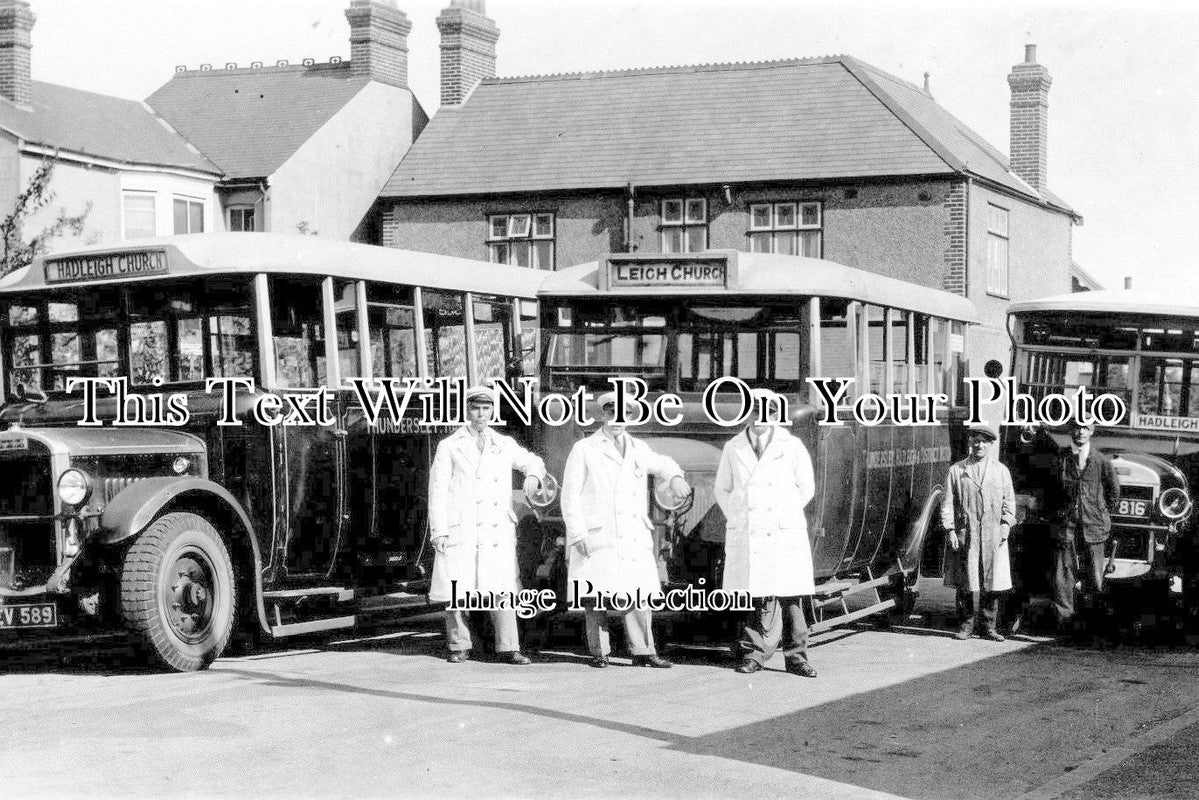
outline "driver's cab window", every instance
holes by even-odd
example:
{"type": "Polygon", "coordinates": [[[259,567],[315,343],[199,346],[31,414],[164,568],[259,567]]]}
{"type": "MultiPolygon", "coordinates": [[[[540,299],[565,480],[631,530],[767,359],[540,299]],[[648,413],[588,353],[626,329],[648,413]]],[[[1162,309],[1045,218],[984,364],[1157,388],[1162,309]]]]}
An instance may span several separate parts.
{"type": "Polygon", "coordinates": [[[271,281],[270,294],[277,381],[279,388],[315,387],[323,385],[327,378],[320,283],[316,281],[276,278],[271,281]]]}

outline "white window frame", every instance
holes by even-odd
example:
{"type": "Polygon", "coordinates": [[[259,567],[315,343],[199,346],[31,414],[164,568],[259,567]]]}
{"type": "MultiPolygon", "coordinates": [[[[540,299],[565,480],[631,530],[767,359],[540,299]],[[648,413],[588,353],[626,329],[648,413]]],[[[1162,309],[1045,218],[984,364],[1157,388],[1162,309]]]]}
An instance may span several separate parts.
{"type": "MultiPolygon", "coordinates": [[[[124,242],[130,240],[128,234],[127,216],[128,210],[127,201],[130,197],[149,198],[152,204],[151,213],[153,217],[151,232],[149,236],[140,238],[151,238],[158,235],[157,195],[154,191],[140,190],[124,190],[122,194],[121,217],[121,237],[124,242]]],[[[143,209],[140,213],[144,213],[143,209]]]]}
{"type": "Polygon", "coordinates": [[[204,199],[200,198],[183,195],[173,195],[171,206],[171,229],[173,233],[178,235],[181,232],[174,230],[174,208],[176,202],[183,202],[187,204],[187,208],[188,230],[183,232],[188,234],[193,233],[204,233],[207,227],[206,220],[207,205],[204,199]],[[199,205],[201,210],[201,230],[197,231],[190,230],[191,210],[191,204],[199,205]]]}
{"type": "Polygon", "coordinates": [[[710,247],[709,234],[708,205],[705,197],[673,197],[660,200],[660,252],[667,253],[666,240],[668,231],[682,230],[682,252],[692,252],[688,233],[691,229],[702,228],[704,242],[703,251],[710,247]],[[673,203],[679,206],[679,213],[677,217],[667,214],[668,205],[673,203]],[[691,213],[697,209],[701,212],[698,214],[691,213]]]}
{"type": "MultiPolygon", "coordinates": [[[[254,226],[248,229],[249,232],[257,231],[257,211],[256,206],[248,204],[238,204],[227,207],[227,226],[226,231],[234,232],[233,221],[234,212],[249,213],[253,214],[253,220],[254,226]]],[[[244,226],[244,215],[241,231],[248,231],[244,226]]]]}
{"type": "MultiPolygon", "coordinates": [[[[495,258],[496,244],[519,242],[549,242],[549,264],[533,264],[533,268],[553,271],[556,267],[556,221],[554,212],[532,211],[487,215],[487,258],[493,263],[498,263],[495,258]],[[497,228],[505,231],[502,235],[497,233],[497,228]]],[[[535,248],[530,247],[530,254],[537,253],[535,248]]],[[[510,258],[514,248],[509,247],[508,252],[510,258]]]]}
{"type": "Polygon", "coordinates": [[[752,203],[749,210],[748,249],[753,253],[753,234],[771,233],[769,252],[774,253],[778,251],[777,242],[779,233],[795,236],[795,251],[799,253],[799,231],[817,231],[817,257],[823,257],[823,204],[819,201],[780,201],[775,202],[752,203]],[[815,209],[816,222],[812,223],[803,223],[804,209],[815,209]],[[791,209],[792,222],[788,223],[780,222],[781,209],[791,209]],[[764,209],[769,222],[764,225],[756,223],[756,213],[764,209]]]}
{"type": "Polygon", "coordinates": [[[1010,209],[988,202],[987,209],[986,294],[1008,299],[1010,295],[1010,209]],[[998,242],[1003,242],[1003,264],[998,261],[998,247],[992,246],[998,242]],[[993,223],[997,212],[1001,212],[1003,224],[1002,231],[993,223]]]}

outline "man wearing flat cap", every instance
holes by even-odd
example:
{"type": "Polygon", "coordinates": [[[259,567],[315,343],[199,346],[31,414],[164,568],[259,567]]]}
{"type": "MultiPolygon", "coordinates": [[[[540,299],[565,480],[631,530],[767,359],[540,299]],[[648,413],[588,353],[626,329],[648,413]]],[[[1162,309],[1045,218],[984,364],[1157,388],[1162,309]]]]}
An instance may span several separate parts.
{"type": "Polygon", "coordinates": [[[1016,521],[1015,495],[1009,471],[991,451],[998,436],[996,428],[986,424],[970,425],[967,434],[968,456],[951,466],[946,480],[941,509],[941,523],[946,535],[944,558],[944,584],[955,589],[959,626],[954,638],[969,639],[975,629],[975,598],[982,620],[981,637],[1001,642],[1005,639],[997,630],[1000,594],[1012,588],[1008,543],[1011,527],[1016,521]]]}
{"type": "Polygon", "coordinates": [[[745,621],[737,647],[741,658],[735,671],[748,674],[761,670],[781,644],[787,672],[812,679],[817,673],[807,660],[808,627],[802,599],[815,593],[811,550],[804,509],[816,492],[811,458],[802,441],[777,424],[759,424],[758,407],[764,403],[768,412],[778,396],[766,389],[751,390],[755,410],[747,427],[724,445],[714,484],[714,497],[727,518],[722,589],[727,592],[748,592],[755,606],[745,621]]]}
{"type": "Polygon", "coordinates": [[[1118,477],[1110,459],[1092,446],[1093,425],[1074,422],[1070,429],[1070,446],[1060,454],[1055,470],[1056,481],[1050,501],[1055,524],[1052,528],[1054,545],[1053,602],[1059,625],[1070,626],[1075,615],[1076,581],[1081,581],[1084,599],[1090,604],[1102,589],[1105,565],[1105,549],[1111,528],[1111,512],[1116,509],[1120,496],[1118,477]]]}
{"type": "MultiPolygon", "coordinates": [[[[474,387],[466,395],[468,424],[441,441],[436,449],[429,486],[429,519],[435,555],[434,570],[429,596],[430,602],[450,602],[455,594],[462,599],[468,592],[482,597],[514,599],[519,587],[515,529],[516,517],[511,504],[511,476],[514,469],[538,481],[546,476],[542,459],[520,446],[515,440],[490,429],[495,402],[491,388],[474,387]]],[[[504,608],[490,611],[495,635],[495,651],[500,659],[520,666],[531,661],[521,653],[514,602],[507,602],[504,608]]],[[[444,612],[450,663],[466,661],[473,643],[465,611],[449,608],[444,612]]]]}
{"type": "MultiPolygon", "coordinates": [[[[597,595],[643,597],[661,591],[652,525],[648,515],[647,477],[651,475],[661,481],[669,481],[672,490],[683,496],[690,492],[679,465],[671,458],[654,452],[646,443],[627,434],[624,423],[616,423],[616,393],[608,392],[598,398],[604,425],[594,434],[576,443],[568,456],[563,477],[561,503],[567,535],[568,593],[584,604],[587,642],[593,667],[608,667],[610,649],[608,612],[595,609],[597,595]]],[[[626,638],[634,665],[668,669],[671,663],[657,655],[653,637],[651,610],[642,603],[622,613],[626,638]]],[[[634,405],[627,404],[625,415],[637,414],[634,405]]]]}

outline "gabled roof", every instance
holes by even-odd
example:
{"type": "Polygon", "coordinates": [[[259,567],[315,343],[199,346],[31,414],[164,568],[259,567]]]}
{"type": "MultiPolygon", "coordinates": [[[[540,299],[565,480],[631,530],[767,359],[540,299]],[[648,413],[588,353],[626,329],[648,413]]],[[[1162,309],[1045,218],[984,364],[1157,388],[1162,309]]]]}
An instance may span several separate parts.
{"type": "Polygon", "coordinates": [[[128,164],[176,167],[216,174],[220,171],[170,128],[148,108],[139,102],[33,80],[28,107],[20,106],[0,98],[0,127],[31,144],[128,164]]]}
{"type": "Polygon", "coordinates": [[[232,179],[264,178],[270,176],[369,82],[367,77],[353,77],[348,63],[303,65],[178,72],[148,98],[146,102],[232,179]]]}
{"type": "Polygon", "coordinates": [[[847,55],[755,63],[723,64],[484,80],[462,106],[443,109],[435,115],[382,192],[383,196],[402,197],[645,186],[968,173],[1037,200],[1066,208],[1009,172],[1007,159],[915,86],[847,55]]]}

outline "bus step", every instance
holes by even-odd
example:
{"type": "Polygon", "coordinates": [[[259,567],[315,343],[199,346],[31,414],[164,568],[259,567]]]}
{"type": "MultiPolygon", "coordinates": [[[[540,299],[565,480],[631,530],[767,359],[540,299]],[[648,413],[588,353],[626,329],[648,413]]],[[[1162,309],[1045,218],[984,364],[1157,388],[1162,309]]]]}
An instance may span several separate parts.
{"type": "Polygon", "coordinates": [[[348,616],[310,620],[298,622],[282,623],[271,626],[271,632],[274,637],[280,638],[337,629],[353,627],[356,623],[356,616],[348,616]]]}
{"type": "Polygon", "coordinates": [[[318,598],[325,599],[340,603],[352,601],[354,594],[354,590],[340,587],[312,587],[295,589],[270,591],[263,592],[264,601],[293,602],[311,598],[318,598]]]}
{"type": "Polygon", "coordinates": [[[392,611],[413,609],[428,606],[427,594],[398,591],[392,593],[363,598],[359,602],[357,608],[360,613],[382,613],[392,611]]]}
{"type": "Polygon", "coordinates": [[[895,607],[895,599],[889,599],[859,610],[821,620],[810,625],[809,631],[813,635],[824,632],[895,607]]]}
{"type": "Polygon", "coordinates": [[[820,598],[837,596],[844,593],[851,588],[857,586],[859,582],[854,580],[832,580],[820,584],[815,587],[815,596],[820,598]]]}

